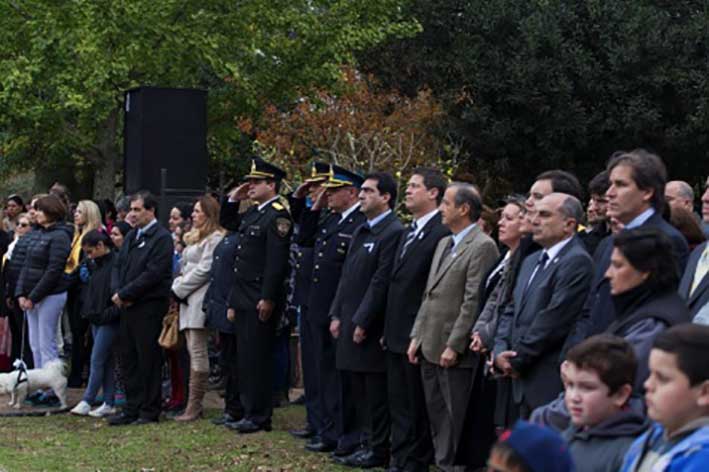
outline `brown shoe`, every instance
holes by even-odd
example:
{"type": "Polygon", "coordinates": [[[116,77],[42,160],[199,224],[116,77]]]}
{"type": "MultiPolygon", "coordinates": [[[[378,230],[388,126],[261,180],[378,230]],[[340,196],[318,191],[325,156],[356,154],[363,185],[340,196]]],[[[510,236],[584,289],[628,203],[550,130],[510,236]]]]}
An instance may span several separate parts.
{"type": "Polygon", "coordinates": [[[191,369],[190,373],[189,390],[189,395],[187,407],[182,415],[175,417],[175,421],[194,421],[202,417],[203,411],[202,403],[206,392],[209,372],[197,372],[191,369]]]}

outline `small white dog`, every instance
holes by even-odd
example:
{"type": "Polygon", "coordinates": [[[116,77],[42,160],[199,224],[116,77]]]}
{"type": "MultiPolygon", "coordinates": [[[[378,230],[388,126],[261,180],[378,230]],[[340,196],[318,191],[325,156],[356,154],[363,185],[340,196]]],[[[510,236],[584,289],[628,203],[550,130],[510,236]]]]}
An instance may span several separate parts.
{"type": "MultiPolygon", "coordinates": [[[[19,370],[15,370],[9,373],[0,374],[0,394],[9,394],[11,398],[8,404],[14,408],[19,409],[30,391],[34,391],[41,388],[52,388],[60,401],[62,409],[66,407],[66,397],[67,379],[64,374],[65,370],[65,365],[59,358],[46,363],[41,369],[36,369],[26,370],[24,374],[19,370]]],[[[19,367],[16,362],[15,367],[19,367]]]]}

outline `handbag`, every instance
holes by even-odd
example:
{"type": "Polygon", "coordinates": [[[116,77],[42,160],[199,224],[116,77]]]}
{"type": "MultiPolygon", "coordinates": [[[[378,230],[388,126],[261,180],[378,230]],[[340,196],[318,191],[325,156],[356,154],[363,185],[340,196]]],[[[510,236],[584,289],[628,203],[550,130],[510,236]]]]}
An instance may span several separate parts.
{"type": "Polygon", "coordinates": [[[179,348],[181,344],[181,338],[179,330],[179,309],[174,303],[168,311],[168,313],[164,316],[162,330],[158,339],[158,342],[161,347],[167,350],[175,350],[179,348]]]}

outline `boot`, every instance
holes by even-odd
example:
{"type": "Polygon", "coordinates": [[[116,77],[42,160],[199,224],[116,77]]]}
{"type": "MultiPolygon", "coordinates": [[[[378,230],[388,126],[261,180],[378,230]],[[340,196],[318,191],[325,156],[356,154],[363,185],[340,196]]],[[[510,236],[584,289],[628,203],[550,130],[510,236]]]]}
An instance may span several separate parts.
{"type": "Polygon", "coordinates": [[[188,402],[185,411],[182,415],[175,417],[175,421],[192,421],[196,420],[202,416],[203,410],[202,402],[206,392],[209,372],[198,372],[191,370],[190,372],[189,393],[188,402]]]}

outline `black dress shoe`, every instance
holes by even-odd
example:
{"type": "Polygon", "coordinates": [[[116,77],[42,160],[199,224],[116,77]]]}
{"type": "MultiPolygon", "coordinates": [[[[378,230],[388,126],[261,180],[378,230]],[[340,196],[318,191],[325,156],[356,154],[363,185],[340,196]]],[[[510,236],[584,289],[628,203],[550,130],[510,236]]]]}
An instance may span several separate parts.
{"type": "Polygon", "coordinates": [[[354,453],[362,451],[358,445],[346,447],[338,445],[332,452],[331,455],[332,458],[339,457],[344,457],[352,455],[354,453]]]}
{"type": "Polygon", "coordinates": [[[158,423],[158,419],[156,418],[154,419],[144,418],[141,417],[137,419],[130,425],[144,425],[158,423]]]}
{"type": "Polygon", "coordinates": [[[246,419],[243,419],[238,422],[226,424],[231,429],[235,429],[238,433],[243,434],[248,434],[255,433],[261,431],[271,431],[271,424],[257,424],[250,420],[246,419]]]}
{"type": "Polygon", "coordinates": [[[314,437],[316,433],[313,429],[306,427],[302,429],[290,430],[289,429],[289,434],[290,434],[294,437],[302,439],[308,439],[314,437]]]}
{"type": "Polygon", "coordinates": [[[320,437],[315,437],[305,444],[305,449],[312,452],[316,452],[323,453],[335,451],[337,444],[334,442],[323,441],[320,437]]]}
{"type": "Polygon", "coordinates": [[[216,417],[211,420],[211,424],[222,426],[220,425],[225,425],[227,423],[235,423],[241,420],[243,416],[235,417],[229,413],[225,413],[221,416],[216,417]]]}
{"type": "Polygon", "coordinates": [[[348,463],[356,457],[363,454],[369,452],[365,449],[357,448],[351,454],[345,455],[339,455],[339,456],[335,454],[336,451],[331,454],[332,461],[340,465],[348,465],[348,463]]]}
{"type": "Polygon", "coordinates": [[[355,454],[344,459],[343,464],[344,465],[352,467],[365,469],[377,467],[387,467],[387,458],[384,456],[375,454],[372,450],[367,450],[360,454],[355,454]]]}
{"type": "Polygon", "coordinates": [[[121,426],[133,424],[138,418],[138,417],[125,414],[122,412],[118,414],[110,417],[109,417],[107,421],[110,426],[121,426]]]}

